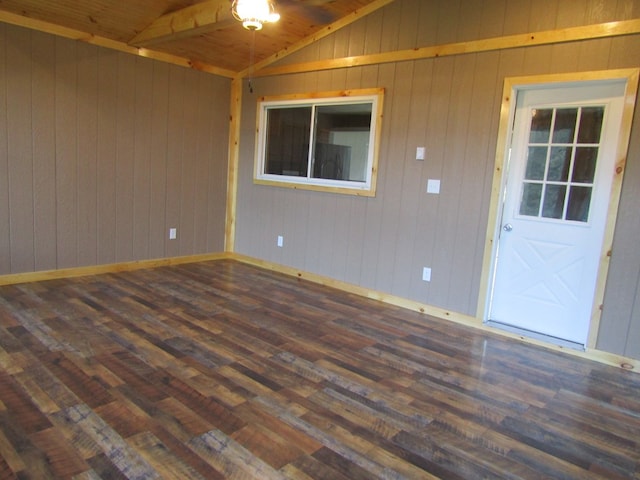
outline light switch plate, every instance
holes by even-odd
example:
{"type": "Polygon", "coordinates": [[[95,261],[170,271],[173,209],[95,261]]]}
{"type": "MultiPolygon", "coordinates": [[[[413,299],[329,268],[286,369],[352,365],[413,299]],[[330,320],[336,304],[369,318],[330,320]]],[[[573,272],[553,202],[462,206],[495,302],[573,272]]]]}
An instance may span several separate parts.
{"type": "Polygon", "coordinates": [[[435,194],[439,194],[440,192],[440,180],[436,179],[428,179],[427,186],[427,193],[435,194]]]}
{"type": "Polygon", "coordinates": [[[419,160],[424,160],[425,158],[425,148],[423,147],[417,147],[416,152],[416,159],[419,160]]]}
{"type": "Polygon", "coordinates": [[[431,281],[431,268],[427,267],[423,267],[422,281],[429,282],[431,281]]]}

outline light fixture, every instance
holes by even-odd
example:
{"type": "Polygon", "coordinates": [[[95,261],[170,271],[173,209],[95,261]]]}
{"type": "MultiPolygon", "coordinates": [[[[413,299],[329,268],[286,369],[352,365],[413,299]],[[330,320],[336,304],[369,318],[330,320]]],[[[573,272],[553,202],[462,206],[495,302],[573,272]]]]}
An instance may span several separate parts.
{"type": "Polygon", "coordinates": [[[252,30],[260,30],[264,23],[279,21],[280,15],[275,10],[274,2],[271,0],[234,0],[232,6],[232,12],[235,18],[242,22],[245,29],[252,30]]]}

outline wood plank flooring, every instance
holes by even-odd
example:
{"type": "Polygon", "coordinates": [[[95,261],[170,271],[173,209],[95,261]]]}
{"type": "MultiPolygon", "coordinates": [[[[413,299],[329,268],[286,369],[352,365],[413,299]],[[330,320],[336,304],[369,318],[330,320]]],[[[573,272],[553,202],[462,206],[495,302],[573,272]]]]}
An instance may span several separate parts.
{"type": "Polygon", "coordinates": [[[0,478],[164,479],[472,479],[485,478],[640,479],[640,375],[469,329],[233,261],[216,261],[105,275],[0,287],[0,478]]]}

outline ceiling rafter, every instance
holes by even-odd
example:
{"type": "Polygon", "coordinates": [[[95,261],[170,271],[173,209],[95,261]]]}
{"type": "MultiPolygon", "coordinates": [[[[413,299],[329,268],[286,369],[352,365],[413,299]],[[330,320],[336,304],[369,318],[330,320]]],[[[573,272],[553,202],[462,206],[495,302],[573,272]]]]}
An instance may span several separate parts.
{"type": "Polygon", "coordinates": [[[0,10],[0,22],[6,23],[90,44],[168,63],[230,78],[236,77],[236,72],[208,64],[191,60],[186,58],[149,49],[132,46],[122,42],[91,34],[82,31],[27,17],[0,10]]]}
{"type": "Polygon", "coordinates": [[[158,18],[132,39],[128,44],[140,47],[148,47],[162,43],[190,37],[203,34],[230,26],[236,21],[233,17],[229,0],[209,0],[164,15],[158,18]]]}

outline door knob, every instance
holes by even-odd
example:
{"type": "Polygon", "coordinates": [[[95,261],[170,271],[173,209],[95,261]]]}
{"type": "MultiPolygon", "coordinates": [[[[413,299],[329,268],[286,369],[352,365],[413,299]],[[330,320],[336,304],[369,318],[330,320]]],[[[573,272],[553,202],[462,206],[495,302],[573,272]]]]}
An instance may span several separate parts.
{"type": "Polygon", "coordinates": [[[509,232],[513,230],[513,226],[509,223],[508,223],[504,225],[503,228],[504,231],[509,232]]]}

